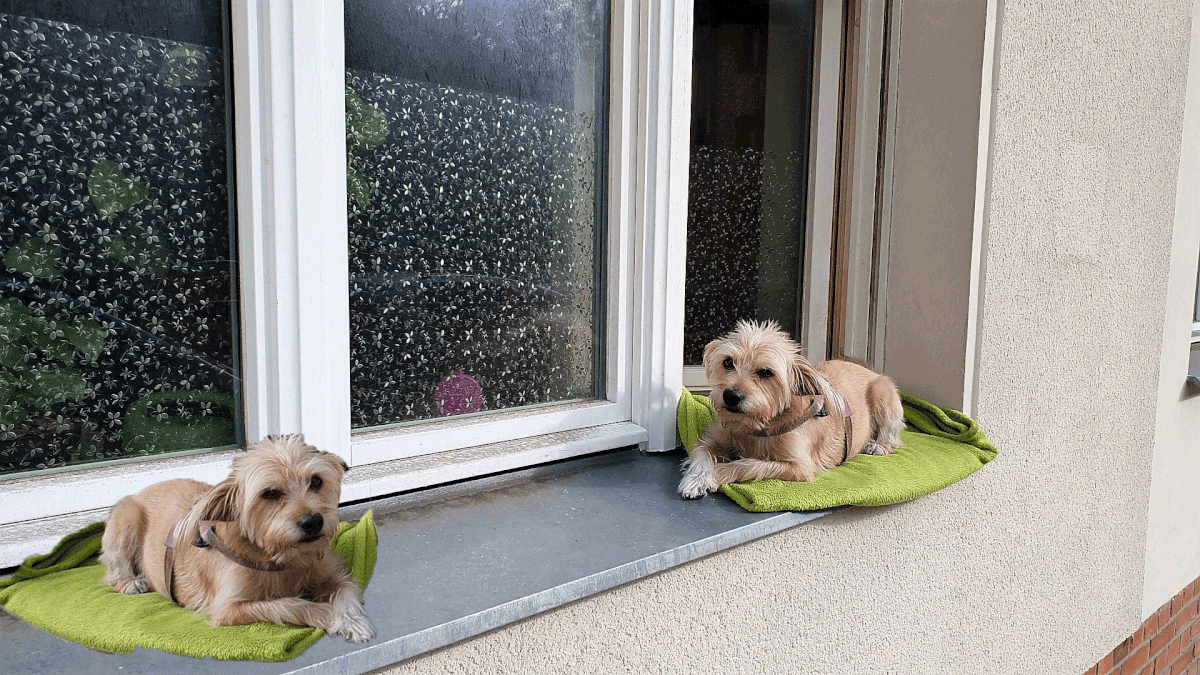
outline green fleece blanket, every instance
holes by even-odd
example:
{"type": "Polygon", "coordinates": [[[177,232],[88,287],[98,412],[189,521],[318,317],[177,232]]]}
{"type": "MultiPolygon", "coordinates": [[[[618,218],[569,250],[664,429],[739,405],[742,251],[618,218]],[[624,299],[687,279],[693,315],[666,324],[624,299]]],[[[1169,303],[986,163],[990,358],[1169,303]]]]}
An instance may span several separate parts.
{"type": "MultiPolygon", "coordinates": [[[[959,481],[996,457],[997,451],[975,421],[959,412],[943,408],[901,393],[905,419],[909,428],[900,434],[903,445],[889,456],[859,455],[819,476],[813,483],[768,479],[722,486],[721,490],[745,509],[755,512],[820,510],[846,505],[875,506],[902,502],[930,493],[959,481]]],[[[694,395],[685,389],[678,405],[678,430],[686,450],[691,451],[699,441],[706,427],[716,416],[709,398],[694,395]]]]}
{"type": "MultiPolygon", "coordinates": [[[[105,569],[97,561],[104,523],[96,523],[64,538],[49,554],[29,557],[9,579],[0,580],[0,606],[27,622],[70,641],[105,652],[130,653],[134,647],[152,648],[189,656],[228,660],[284,661],[300,654],[324,634],[322,629],[263,623],[215,628],[208,625],[207,618],[176,605],[159,594],[121,595],[100,581],[105,569]]],[[[376,555],[377,535],[370,510],[356,523],[341,523],[332,541],[333,550],[346,561],[348,569],[364,590],[373,571],[376,555]]]]}

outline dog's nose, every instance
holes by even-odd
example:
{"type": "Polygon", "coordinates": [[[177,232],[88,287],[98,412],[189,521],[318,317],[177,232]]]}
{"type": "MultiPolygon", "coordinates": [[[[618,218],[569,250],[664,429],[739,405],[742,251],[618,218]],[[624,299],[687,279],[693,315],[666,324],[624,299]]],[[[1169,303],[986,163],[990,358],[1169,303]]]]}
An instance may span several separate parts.
{"type": "Polygon", "coordinates": [[[743,401],[745,397],[742,393],[734,389],[725,389],[723,393],[723,399],[724,403],[727,408],[737,408],[743,401]]]}
{"type": "Polygon", "coordinates": [[[313,513],[306,516],[297,522],[297,526],[304,532],[310,535],[319,533],[322,529],[324,523],[323,516],[317,513],[313,513]]]}

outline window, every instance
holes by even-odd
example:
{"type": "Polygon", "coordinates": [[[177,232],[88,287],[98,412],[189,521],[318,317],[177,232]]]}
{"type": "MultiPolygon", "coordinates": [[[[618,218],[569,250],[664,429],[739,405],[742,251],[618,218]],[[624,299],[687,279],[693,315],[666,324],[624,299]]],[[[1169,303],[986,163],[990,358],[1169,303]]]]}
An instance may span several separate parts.
{"type": "Polygon", "coordinates": [[[378,0],[346,0],[347,116],[351,318],[351,416],[354,429],[368,429],[438,417],[593,399],[602,396],[604,271],[599,253],[604,235],[608,7],[595,0],[519,0],[501,3],[382,2],[378,0]]]}
{"type": "Polygon", "coordinates": [[[698,0],[695,25],[689,201],[688,274],[684,383],[694,388],[706,386],[700,364],[704,345],[745,317],[775,320],[801,343],[811,361],[844,355],[872,361],[876,304],[885,289],[887,231],[876,187],[887,170],[886,36],[894,19],[884,0],[840,3],[763,0],[739,3],[698,0]]]}
{"type": "Polygon", "coordinates": [[[198,0],[168,5],[125,0],[78,4],[31,0],[5,3],[0,20],[0,125],[5,139],[0,162],[0,331],[0,475],[54,469],[88,463],[232,446],[240,441],[236,283],[232,224],[227,39],[228,26],[219,3],[198,0]]]}
{"type": "MultiPolygon", "coordinates": [[[[110,84],[141,107],[112,109],[133,131],[119,133],[133,159],[99,173],[112,195],[90,205],[86,178],[71,173],[76,187],[46,198],[16,197],[28,209],[78,214],[83,238],[121,234],[123,243],[51,256],[36,223],[65,227],[43,213],[3,234],[16,262],[6,275],[57,286],[50,330],[68,337],[34,354],[54,366],[124,383],[103,354],[131,359],[133,373],[161,369],[161,382],[133,382],[129,401],[167,390],[201,391],[210,398],[153,401],[148,420],[191,433],[187,447],[159,442],[151,451],[167,458],[46,475],[12,472],[0,497],[0,526],[104,507],[147,484],[182,475],[212,482],[224,474],[234,451],[219,449],[274,433],[301,431],[315,444],[367,469],[346,499],[364,498],[449,479],[437,470],[401,479],[408,458],[538,437],[558,445],[539,460],[641,443],[656,451],[673,447],[683,290],[667,282],[681,277],[685,210],[680,203],[689,83],[680,54],[689,51],[691,3],[575,0],[435,0],[407,3],[317,0],[299,3],[187,1],[149,10],[141,0],[117,0],[54,19],[133,60],[105,67],[131,79],[110,84]],[[67,319],[100,265],[125,275],[110,296],[87,297],[110,314],[127,302],[130,338],[88,329],[70,328],[67,319]],[[145,110],[172,117],[161,138],[143,132],[145,110]],[[106,34],[84,25],[104,14],[106,34]],[[157,56],[154,67],[127,65],[157,56]]],[[[59,93],[20,90],[3,99],[0,119],[32,135],[42,114],[16,115],[59,93]]],[[[59,68],[77,100],[104,88],[81,80],[72,58],[14,52],[23,67],[59,68]]],[[[48,22],[33,3],[10,3],[19,21],[48,22]]],[[[147,455],[116,441],[101,459],[147,455]]],[[[6,28],[2,39],[35,41],[24,25],[6,28]]],[[[37,158],[46,155],[35,134],[27,142],[37,158]]],[[[65,409],[79,402],[63,396],[50,404],[65,409]]],[[[0,179],[23,180],[7,163],[0,179]]],[[[95,428],[114,418],[99,409],[95,428]]]]}

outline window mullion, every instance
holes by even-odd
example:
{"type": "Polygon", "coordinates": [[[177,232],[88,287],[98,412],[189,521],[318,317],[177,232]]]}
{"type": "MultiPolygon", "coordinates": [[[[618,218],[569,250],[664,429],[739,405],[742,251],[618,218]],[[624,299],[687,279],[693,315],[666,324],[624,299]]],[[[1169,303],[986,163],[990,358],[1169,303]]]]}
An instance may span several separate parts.
{"type": "Polygon", "coordinates": [[[246,437],[251,442],[267,434],[303,432],[309,442],[351,461],[349,401],[349,303],[347,258],[343,9],[341,0],[294,0],[290,2],[239,0],[234,2],[235,104],[243,316],[246,437]]]}
{"type": "Polygon", "coordinates": [[[648,430],[647,451],[664,451],[676,448],[675,409],[682,389],[684,294],[682,281],[685,271],[689,143],[688,119],[691,102],[691,68],[693,13],[691,0],[644,0],[640,8],[642,45],[638,102],[642,114],[637,183],[638,204],[635,222],[640,231],[637,248],[633,369],[633,421],[648,430]]]}

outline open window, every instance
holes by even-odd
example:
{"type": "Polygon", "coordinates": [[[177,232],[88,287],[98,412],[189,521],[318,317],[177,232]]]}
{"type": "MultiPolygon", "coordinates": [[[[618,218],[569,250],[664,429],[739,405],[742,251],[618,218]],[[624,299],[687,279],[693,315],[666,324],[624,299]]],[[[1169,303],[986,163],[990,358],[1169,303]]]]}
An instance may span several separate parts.
{"type": "Polygon", "coordinates": [[[883,325],[875,316],[886,288],[887,234],[886,194],[888,119],[888,35],[897,16],[885,0],[838,1],[765,0],[740,4],[698,0],[693,49],[693,80],[684,382],[688,387],[705,387],[701,362],[704,345],[744,317],[776,321],[802,344],[810,361],[849,355],[879,365],[874,349],[883,325]]]}

